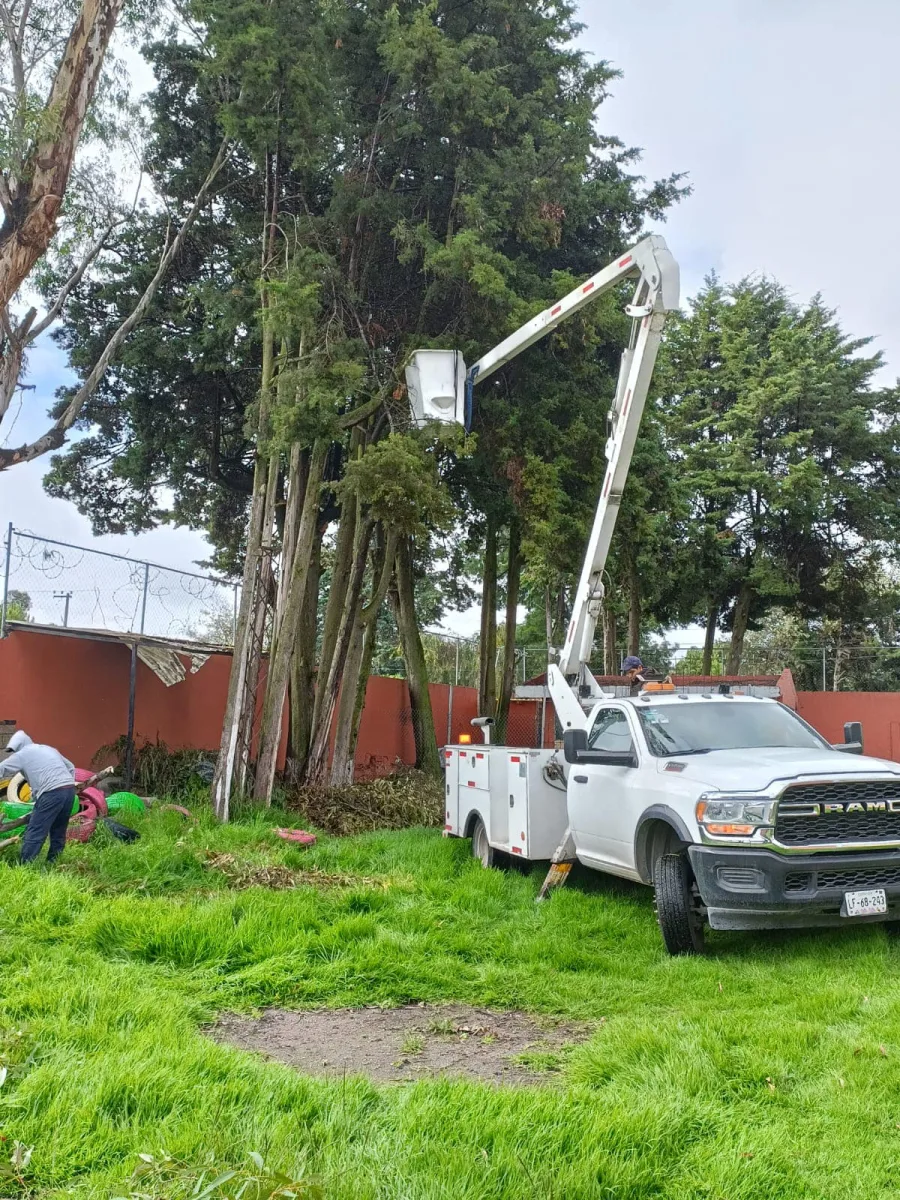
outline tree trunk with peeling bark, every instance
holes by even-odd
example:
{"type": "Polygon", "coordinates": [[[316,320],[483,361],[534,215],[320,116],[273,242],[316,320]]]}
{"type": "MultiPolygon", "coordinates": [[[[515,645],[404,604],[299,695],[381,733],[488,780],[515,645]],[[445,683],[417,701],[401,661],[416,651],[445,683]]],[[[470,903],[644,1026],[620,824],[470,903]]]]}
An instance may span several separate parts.
{"type": "Polygon", "coordinates": [[[240,601],[224,717],[222,738],[212,787],[214,811],[218,821],[229,821],[231,785],[244,748],[240,745],[241,715],[237,710],[243,705],[246,684],[251,671],[259,672],[260,663],[251,661],[254,617],[253,604],[257,592],[256,575],[260,568],[260,552],[264,529],[269,462],[257,456],[247,538],[247,543],[240,601]]]}
{"type": "Polygon", "coordinates": [[[31,148],[16,179],[4,178],[2,201],[5,216],[0,232],[0,311],[6,311],[12,299],[46,251],[55,234],[73,166],[75,154],[114,29],[124,6],[124,0],[84,0],[63,51],[45,108],[47,135],[31,148]]]}
{"type": "Polygon", "coordinates": [[[115,355],[133,330],[144,318],[166,273],[183,246],[185,239],[199,212],[209,190],[227,158],[228,144],[226,140],[221,146],[216,158],[190,210],[172,241],[168,244],[155,273],[134,309],[112,334],[97,362],[55,422],[41,437],[20,447],[0,449],[0,472],[16,464],[30,461],[62,446],[68,431],[75,423],[88,400],[93,395],[115,355]]]}
{"type": "Polygon", "coordinates": [[[270,652],[253,798],[270,805],[281,736],[283,713],[294,643],[293,639],[306,596],[308,575],[313,556],[313,547],[319,510],[319,495],[327,452],[327,442],[321,440],[316,443],[310,456],[308,479],[294,553],[290,582],[287,589],[281,623],[275,634],[270,652]]]}

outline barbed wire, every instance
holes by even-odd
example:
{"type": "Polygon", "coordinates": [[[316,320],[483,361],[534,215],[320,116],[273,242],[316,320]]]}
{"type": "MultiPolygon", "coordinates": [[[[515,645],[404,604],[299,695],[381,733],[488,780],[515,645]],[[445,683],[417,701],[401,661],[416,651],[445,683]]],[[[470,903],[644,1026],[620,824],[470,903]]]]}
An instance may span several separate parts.
{"type": "Polygon", "coordinates": [[[179,638],[232,645],[240,585],[222,579],[50,539],[22,530],[10,529],[5,557],[4,593],[18,602],[19,617],[40,624],[179,638]]]}

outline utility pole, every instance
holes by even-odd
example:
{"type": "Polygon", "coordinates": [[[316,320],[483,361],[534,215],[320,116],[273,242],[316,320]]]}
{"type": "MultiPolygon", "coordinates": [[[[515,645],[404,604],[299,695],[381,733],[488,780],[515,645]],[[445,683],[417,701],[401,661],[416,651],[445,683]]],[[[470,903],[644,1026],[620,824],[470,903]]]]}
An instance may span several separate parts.
{"type": "Polygon", "coordinates": [[[55,592],[53,595],[55,599],[60,599],[64,600],[63,628],[68,626],[69,606],[73,593],[69,591],[67,592],[55,592]]]}

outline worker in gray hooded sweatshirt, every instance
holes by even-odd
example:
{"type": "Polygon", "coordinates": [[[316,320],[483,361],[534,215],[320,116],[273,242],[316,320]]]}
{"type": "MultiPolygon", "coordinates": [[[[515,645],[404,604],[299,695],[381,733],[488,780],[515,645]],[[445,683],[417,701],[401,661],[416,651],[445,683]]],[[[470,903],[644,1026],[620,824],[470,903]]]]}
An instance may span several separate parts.
{"type": "Polygon", "coordinates": [[[2,766],[5,777],[21,772],[28,783],[34,799],[34,807],[23,838],[20,855],[21,862],[26,863],[36,859],[49,835],[48,862],[52,862],[61,852],[65,845],[67,829],[73,806],[75,781],[73,764],[52,747],[33,743],[31,738],[22,731],[17,731],[10,739],[2,766]]]}

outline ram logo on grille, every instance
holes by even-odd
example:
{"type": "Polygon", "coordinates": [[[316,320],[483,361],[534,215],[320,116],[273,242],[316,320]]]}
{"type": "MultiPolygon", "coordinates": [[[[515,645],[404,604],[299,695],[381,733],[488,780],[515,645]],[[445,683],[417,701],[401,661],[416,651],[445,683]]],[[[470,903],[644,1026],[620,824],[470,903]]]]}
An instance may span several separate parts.
{"type": "Polygon", "coordinates": [[[777,805],[775,824],[775,838],[781,845],[800,846],[818,846],[830,844],[879,844],[900,845],[900,778],[878,780],[840,781],[791,785],[786,789],[777,805]]]}
{"type": "Polygon", "coordinates": [[[875,813],[900,813],[900,800],[874,800],[872,801],[859,801],[816,803],[794,803],[784,804],[781,809],[782,813],[793,816],[813,816],[868,812],[875,813]]]}

